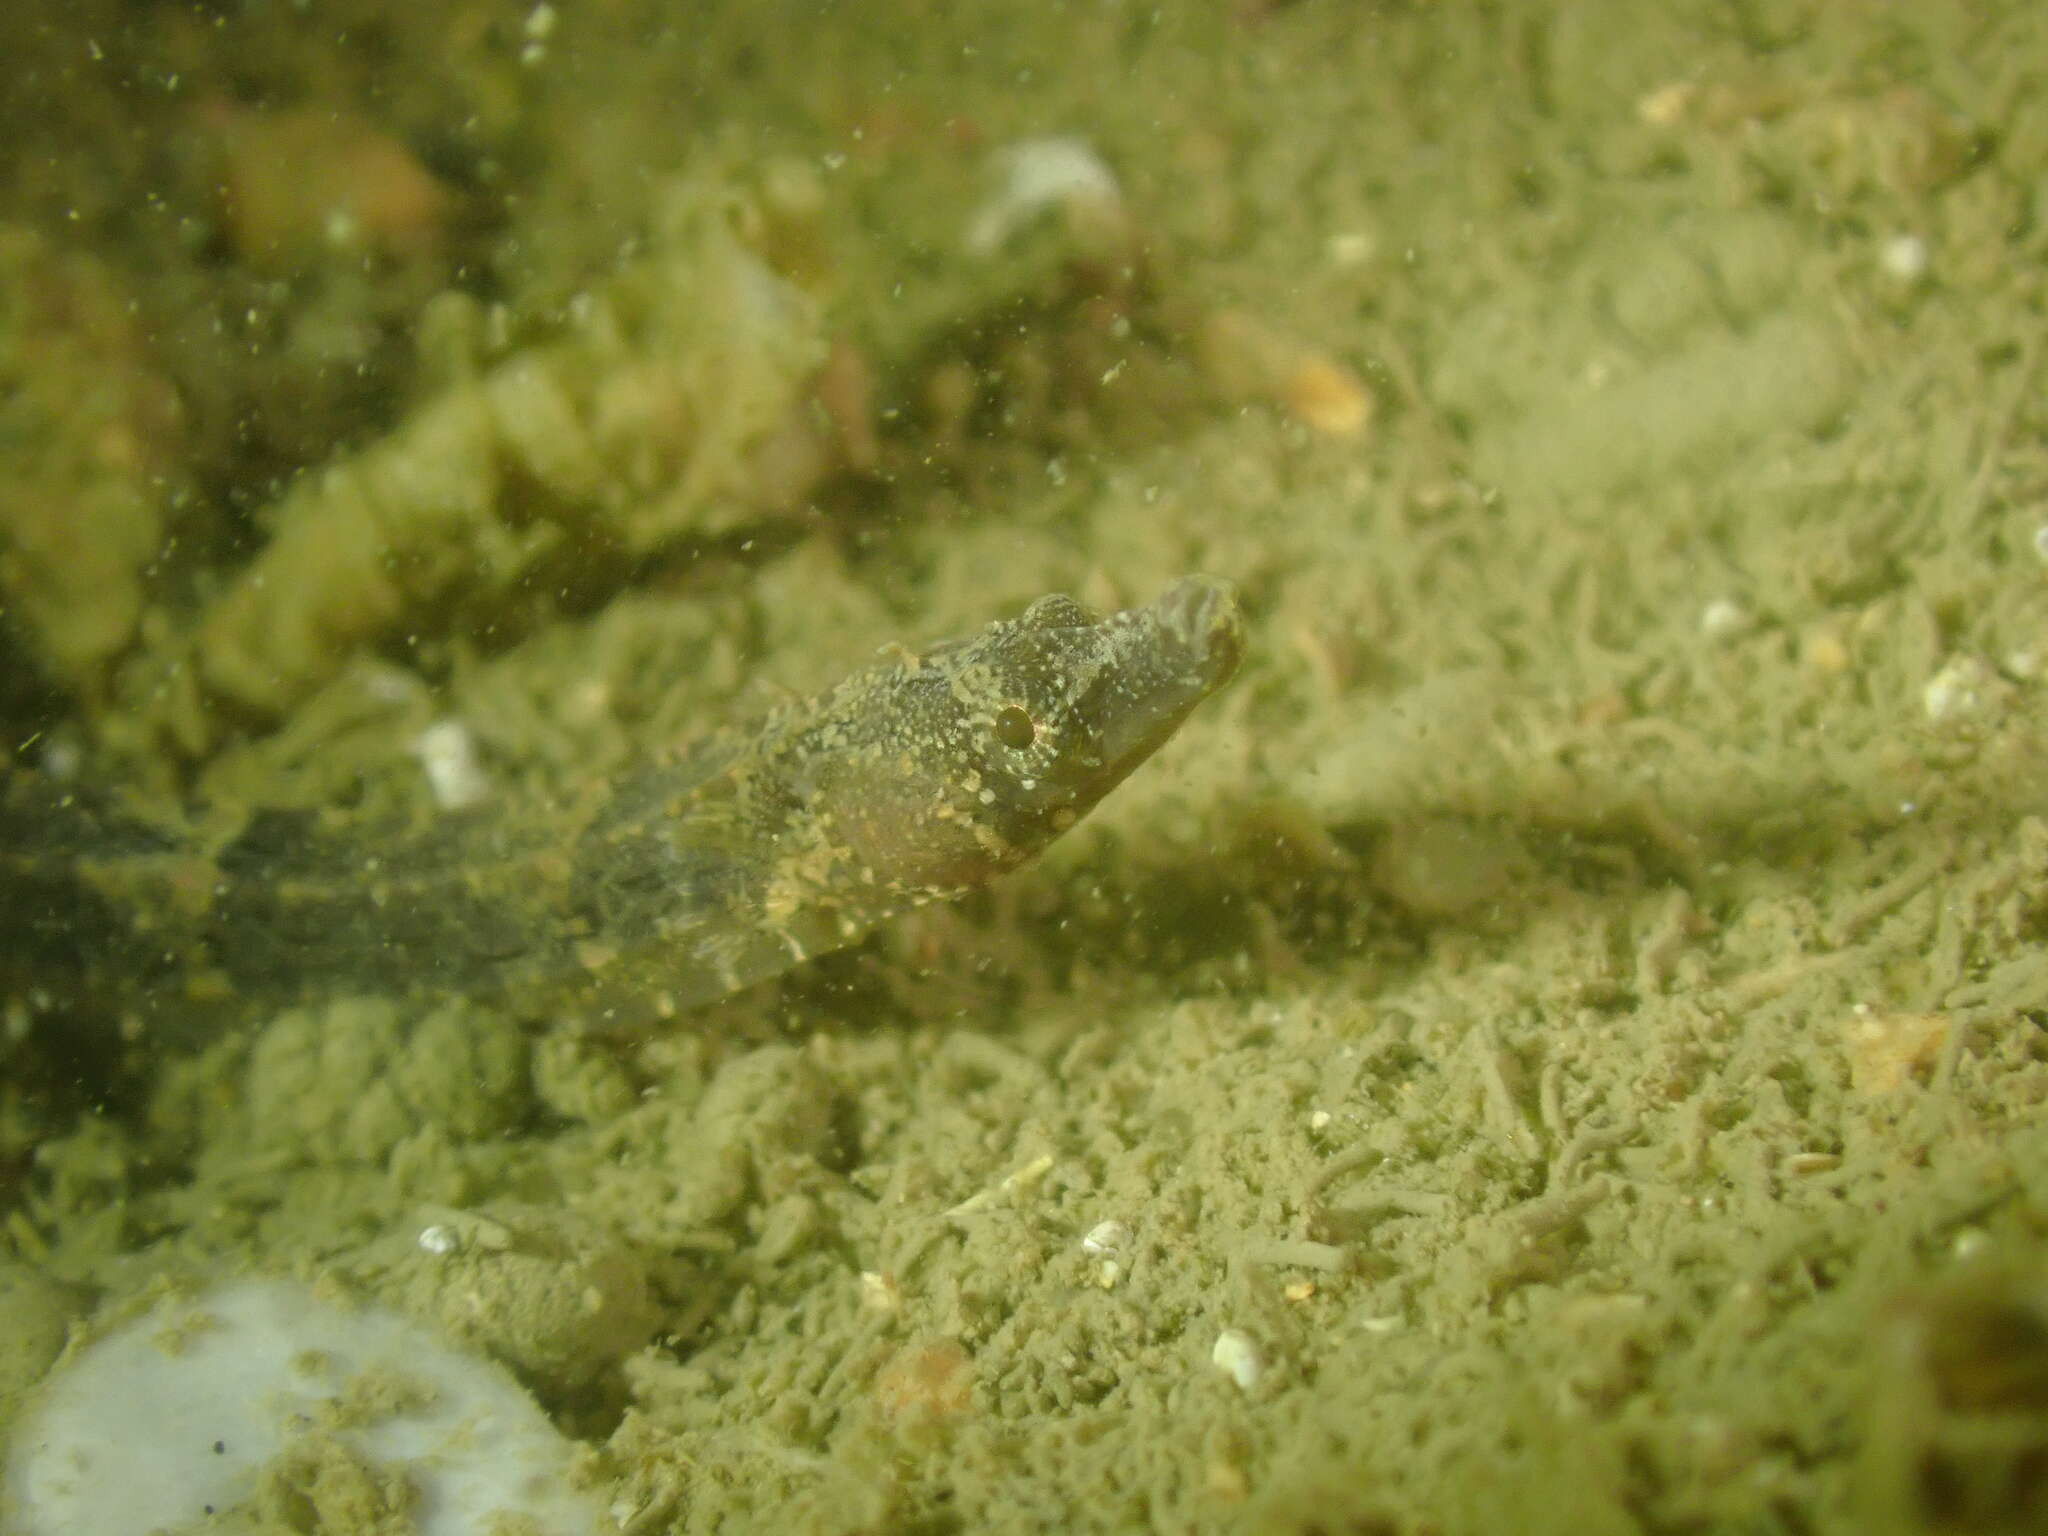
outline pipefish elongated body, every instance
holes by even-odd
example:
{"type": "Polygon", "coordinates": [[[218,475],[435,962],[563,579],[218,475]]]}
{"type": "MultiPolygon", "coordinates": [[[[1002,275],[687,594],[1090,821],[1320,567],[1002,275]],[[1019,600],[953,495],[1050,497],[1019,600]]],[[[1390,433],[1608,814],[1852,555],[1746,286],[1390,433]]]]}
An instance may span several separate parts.
{"type": "Polygon", "coordinates": [[[909,908],[967,893],[1040,854],[1154,752],[1237,668],[1245,633],[1234,590],[1214,578],[1185,577],[1148,605],[1103,615],[1055,594],[962,640],[885,655],[819,695],[541,807],[484,803],[401,836],[306,813],[263,813],[211,851],[21,774],[0,787],[0,922],[17,937],[0,988],[13,1001],[45,995],[61,975],[147,1030],[160,1017],[170,1032],[195,993],[287,997],[322,990],[496,993],[517,1008],[571,1006],[657,1017],[708,1002],[847,944],[909,908]]]}

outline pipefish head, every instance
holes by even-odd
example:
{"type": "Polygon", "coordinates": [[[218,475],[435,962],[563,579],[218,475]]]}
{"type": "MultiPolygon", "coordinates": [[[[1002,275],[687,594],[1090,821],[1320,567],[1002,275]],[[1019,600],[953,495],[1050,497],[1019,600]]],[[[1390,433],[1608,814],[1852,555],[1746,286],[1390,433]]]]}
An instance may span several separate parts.
{"type": "Polygon", "coordinates": [[[836,823],[871,869],[933,889],[966,889],[1029,859],[1073,825],[1166,741],[1196,707],[1232,675],[1243,653],[1244,625],[1234,590],[1221,580],[1190,576],[1145,606],[1103,615],[1066,596],[1041,597],[1018,616],[901,664],[889,686],[896,697],[863,750],[841,755],[829,794],[836,823]]]}
{"type": "Polygon", "coordinates": [[[1171,737],[1191,712],[1233,674],[1243,651],[1243,620],[1232,588],[1211,578],[1182,579],[1150,605],[1102,616],[1064,595],[1041,598],[1007,626],[997,626],[979,643],[985,655],[955,671],[951,687],[966,733],[965,745],[992,795],[984,803],[1003,808],[1010,836],[1023,839],[1036,830],[1044,842],[1073,824],[1171,737]]]}

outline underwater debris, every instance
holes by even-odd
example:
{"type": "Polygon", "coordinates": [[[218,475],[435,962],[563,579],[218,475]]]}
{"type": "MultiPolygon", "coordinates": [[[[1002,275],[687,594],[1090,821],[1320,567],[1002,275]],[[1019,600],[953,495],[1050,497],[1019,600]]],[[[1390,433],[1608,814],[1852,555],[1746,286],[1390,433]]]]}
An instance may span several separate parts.
{"type": "Polygon", "coordinates": [[[1048,212],[1057,211],[1073,235],[1095,230],[1121,241],[1128,223],[1122,190],[1113,172],[1088,142],[1074,136],[1051,136],[1020,141],[1002,148],[994,158],[995,192],[977,209],[966,234],[969,251],[984,255],[1001,248],[1010,238],[1048,212]]]}
{"type": "Polygon", "coordinates": [[[272,721],[335,675],[357,649],[412,626],[446,626],[450,615],[511,601],[524,584],[561,565],[641,558],[684,536],[705,537],[790,507],[831,463],[833,429],[806,394],[829,354],[816,305],[764,263],[736,233],[732,196],[704,178],[673,190],[647,252],[573,305],[563,333],[456,380],[383,439],[311,473],[287,491],[268,519],[273,537],[185,633],[135,659],[122,682],[152,737],[190,759],[206,756],[236,723],[272,721]]]}
{"type": "Polygon", "coordinates": [[[582,1536],[599,1528],[596,1499],[575,1485],[573,1449],[505,1368],[379,1306],[342,1306],[295,1281],[242,1278],[192,1299],[172,1296],[77,1345],[35,1398],[8,1452],[0,1492],[0,1521],[23,1536],[142,1536],[168,1526],[221,1528],[414,1530],[428,1536],[515,1529],[541,1536],[582,1536]]]}
{"type": "Polygon", "coordinates": [[[1249,1391],[1257,1385],[1265,1373],[1266,1363],[1263,1353],[1248,1333],[1241,1329],[1230,1327],[1219,1331],[1210,1353],[1211,1364],[1219,1371],[1231,1378],[1240,1390],[1249,1391]]]}

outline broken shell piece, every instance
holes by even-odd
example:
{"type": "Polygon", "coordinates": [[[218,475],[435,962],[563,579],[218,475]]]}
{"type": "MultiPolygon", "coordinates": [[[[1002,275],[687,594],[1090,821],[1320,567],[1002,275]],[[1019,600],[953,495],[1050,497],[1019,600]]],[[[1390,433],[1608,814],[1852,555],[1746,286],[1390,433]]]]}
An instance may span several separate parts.
{"type": "Polygon", "coordinates": [[[1923,707],[1928,720],[1937,723],[1950,722],[1984,714],[2000,702],[2006,686],[1987,663],[1975,656],[1965,655],[1950,659],[1924,687],[1922,697],[1923,707]]]}
{"type": "Polygon", "coordinates": [[[1080,1240],[1081,1251],[1096,1259],[1095,1283],[1105,1290],[1113,1289],[1122,1279],[1124,1272],[1124,1257],[1128,1252],[1132,1238],[1131,1229],[1124,1223],[1113,1218],[1095,1224],[1080,1240]]]}
{"type": "Polygon", "coordinates": [[[293,1281],[240,1280],[193,1298],[167,1297],[75,1348],[29,1405],[0,1464],[0,1522],[20,1536],[140,1536],[169,1527],[254,1529],[260,1509],[297,1506],[302,1488],[338,1468],[364,1529],[405,1529],[432,1536],[515,1530],[539,1536],[588,1536],[600,1527],[598,1503],[575,1475],[575,1451],[506,1368],[380,1306],[335,1304],[293,1281]]]}
{"type": "Polygon", "coordinates": [[[1130,1228],[1122,1222],[1112,1218],[1098,1223],[1083,1236],[1080,1245],[1084,1252],[1093,1255],[1103,1256],[1119,1254],[1125,1250],[1132,1236],[1130,1228]]]}
{"type": "Polygon", "coordinates": [[[1021,141],[998,150],[994,164],[999,187],[977,211],[967,231],[968,249],[982,256],[996,251],[1016,233],[1050,210],[1061,210],[1078,228],[1121,228],[1125,221],[1122,190],[1115,176],[1093,147],[1077,136],[1052,136],[1021,141]]]}
{"type": "Polygon", "coordinates": [[[445,810],[460,810],[481,802],[490,795],[491,783],[478,752],[475,738],[466,725],[457,720],[445,719],[428,726],[414,740],[410,748],[421,765],[436,803],[445,810]]]}
{"type": "Polygon", "coordinates": [[[1256,1342],[1241,1329],[1227,1328],[1220,1332],[1212,1348],[1211,1361],[1215,1367],[1231,1377],[1241,1390],[1249,1390],[1258,1383],[1264,1372],[1264,1360],[1256,1342]]]}

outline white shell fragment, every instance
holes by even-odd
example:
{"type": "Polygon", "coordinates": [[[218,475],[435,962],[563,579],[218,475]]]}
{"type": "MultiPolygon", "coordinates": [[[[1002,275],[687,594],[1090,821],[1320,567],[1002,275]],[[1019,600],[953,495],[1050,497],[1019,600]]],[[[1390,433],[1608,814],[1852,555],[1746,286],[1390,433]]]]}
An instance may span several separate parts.
{"type": "Polygon", "coordinates": [[[467,1536],[512,1529],[535,1536],[592,1536],[599,1522],[595,1500],[570,1486],[571,1446],[502,1366],[451,1347],[435,1334],[383,1309],[331,1307],[293,1283],[255,1279],[231,1284],[197,1298],[166,1301],[75,1352],[17,1423],[5,1462],[0,1527],[19,1536],[141,1536],[168,1526],[184,1527],[253,1499],[267,1476],[297,1488],[332,1456],[411,1488],[408,1528],[427,1536],[467,1536]]]}
{"type": "Polygon", "coordinates": [[[488,798],[492,785],[483,766],[471,731],[460,721],[449,719],[434,723],[419,733],[412,743],[412,751],[420,763],[436,803],[445,810],[461,810],[488,798]]]}
{"type": "Polygon", "coordinates": [[[967,232],[968,249],[984,255],[999,249],[1011,236],[1050,209],[1077,207],[1115,217],[1122,213],[1122,191],[1112,171],[1085,139],[1068,136],[1053,136],[1020,141],[999,151],[995,161],[998,185],[993,195],[978,209],[967,232]]]}
{"type": "Polygon", "coordinates": [[[1114,1256],[1122,1253],[1129,1245],[1132,1235],[1130,1228],[1122,1222],[1112,1218],[1098,1223],[1081,1238],[1080,1245],[1083,1251],[1093,1256],[1114,1256]]]}
{"type": "Polygon", "coordinates": [[[1265,1366],[1262,1355],[1255,1341],[1245,1331],[1235,1328],[1226,1328],[1219,1333],[1211,1351],[1212,1364],[1234,1380],[1240,1389],[1249,1390],[1262,1378],[1265,1366]]]}
{"type": "Polygon", "coordinates": [[[1105,1290],[1113,1289],[1124,1278],[1125,1260],[1133,1235],[1127,1224],[1115,1219],[1107,1219],[1096,1224],[1081,1239],[1079,1245],[1083,1252],[1095,1260],[1095,1283],[1105,1290]]]}
{"type": "Polygon", "coordinates": [[[1988,664],[1976,656],[1960,655],[1946,663],[1923,688],[1922,700],[1926,718],[1935,723],[1955,721],[1983,714],[1997,702],[2003,689],[2002,681],[1988,664]]]}

